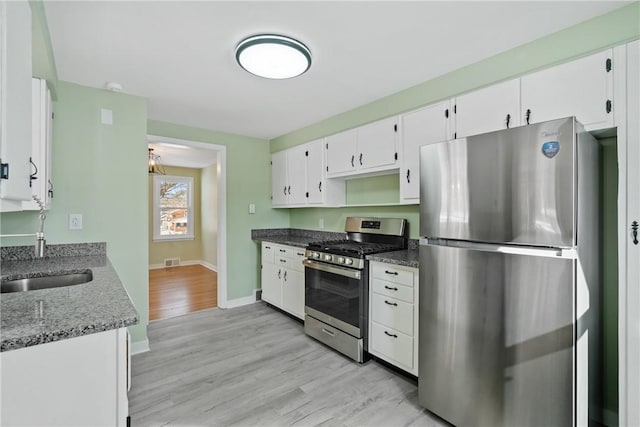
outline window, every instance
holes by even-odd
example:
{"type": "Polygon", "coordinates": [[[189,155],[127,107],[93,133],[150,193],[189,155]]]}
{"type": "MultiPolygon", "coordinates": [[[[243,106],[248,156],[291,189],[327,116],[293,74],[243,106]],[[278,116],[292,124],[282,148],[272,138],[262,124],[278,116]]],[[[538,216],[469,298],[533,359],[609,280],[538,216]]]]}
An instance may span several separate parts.
{"type": "Polygon", "coordinates": [[[190,240],[194,239],[193,202],[193,178],[161,175],[154,175],[153,180],[153,204],[154,208],[153,217],[153,241],[172,240],[190,240]]]}

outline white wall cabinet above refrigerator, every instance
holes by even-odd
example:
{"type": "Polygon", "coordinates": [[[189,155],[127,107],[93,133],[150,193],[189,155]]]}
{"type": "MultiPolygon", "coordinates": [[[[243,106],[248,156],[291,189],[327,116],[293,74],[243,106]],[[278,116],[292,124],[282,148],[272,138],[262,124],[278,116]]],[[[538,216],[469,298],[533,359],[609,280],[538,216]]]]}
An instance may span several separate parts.
{"type": "Polygon", "coordinates": [[[520,116],[520,79],[514,79],[477,90],[457,97],[453,100],[455,127],[453,138],[460,138],[521,125],[520,116]]]}
{"type": "Polygon", "coordinates": [[[327,163],[326,174],[328,178],[350,178],[392,173],[398,168],[398,123],[399,117],[395,116],[330,136],[326,138],[327,163]]]}
{"type": "Polygon", "coordinates": [[[579,122],[588,130],[608,128],[614,126],[613,74],[611,69],[615,66],[613,62],[612,49],[608,50],[521,77],[522,116],[522,124],[531,124],[571,116],[576,116],[579,122]]]}
{"type": "Polygon", "coordinates": [[[343,205],[345,200],[345,182],[335,180],[327,180],[325,176],[324,139],[320,139],[272,154],[272,207],[338,206],[343,205]]]}
{"type": "Polygon", "coordinates": [[[32,73],[31,12],[30,5],[26,2],[0,2],[0,162],[2,163],[0,185],[0,211],[11,211],[22,210],[22,201],[31,200],[31,190],[29,186],[31,141],[31,79],[32,73]]]}

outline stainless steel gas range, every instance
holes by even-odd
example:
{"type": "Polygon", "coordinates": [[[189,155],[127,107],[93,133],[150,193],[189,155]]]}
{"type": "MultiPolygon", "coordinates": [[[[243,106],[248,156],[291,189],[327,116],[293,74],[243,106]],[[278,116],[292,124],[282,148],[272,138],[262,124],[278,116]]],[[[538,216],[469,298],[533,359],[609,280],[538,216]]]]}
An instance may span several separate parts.
{"type": "Polygon", "coordinates": [[[359,362],[363,362],[367,349],[368,299],[368,263],[365,255],[403,249],[407,247],[407,219],[348,217],[346,223],[347,239],[315,242],[311,243],[307,246],[303,263],[305,267],[305,332],[310,336],[328,345],[359,362]]]}

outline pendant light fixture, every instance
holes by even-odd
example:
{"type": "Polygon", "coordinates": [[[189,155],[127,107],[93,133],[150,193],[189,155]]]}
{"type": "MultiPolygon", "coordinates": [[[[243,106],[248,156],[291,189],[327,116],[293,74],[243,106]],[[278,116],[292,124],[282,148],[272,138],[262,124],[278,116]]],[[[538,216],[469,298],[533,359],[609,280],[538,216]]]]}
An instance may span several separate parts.
{"type": "Polygon", "coordinates": [[[160,156],[155,154],[153,148],[148,148],[148,174],[156,174],[165,175],[166,173],[163,166],[160,162],[160,156]]]}
{"type": "Polygon", "coordinates": [[[290,37],[272,34],[262,34],[249,37],[241,41],[236,48],[236,60],[241,67],[250,73],[262,77],[272,79],[286,79],[298,76],[306,72],[311,67],[311,52],[304,44],[290,37]]]}

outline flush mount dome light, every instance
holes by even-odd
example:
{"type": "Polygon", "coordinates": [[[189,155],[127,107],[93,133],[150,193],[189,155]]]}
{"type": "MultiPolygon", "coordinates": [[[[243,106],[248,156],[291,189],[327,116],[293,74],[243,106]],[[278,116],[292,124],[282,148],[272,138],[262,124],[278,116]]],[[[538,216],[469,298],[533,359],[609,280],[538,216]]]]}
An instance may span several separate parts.
{"type": "Polygon", "coordinates": [[[262,34],[249,37],[240,42],[236,48],[236,59],[240,66],[248,72],[261,77],[273,79],[285,79],[298,76],[309,70],[311,63],[311,52],[304,44],[294,39],[285,36],[269,34],[262,34]]]}

